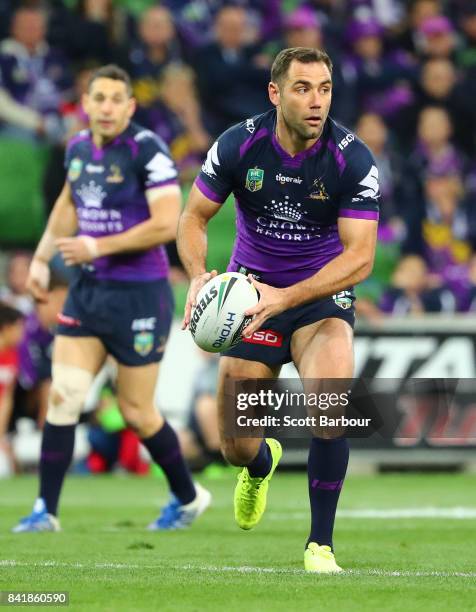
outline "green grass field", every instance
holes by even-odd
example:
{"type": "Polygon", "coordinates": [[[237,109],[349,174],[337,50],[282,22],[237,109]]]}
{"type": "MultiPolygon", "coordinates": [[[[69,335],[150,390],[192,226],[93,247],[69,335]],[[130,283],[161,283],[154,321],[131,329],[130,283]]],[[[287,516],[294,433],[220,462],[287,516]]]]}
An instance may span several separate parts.
{"type": "Polygon", "coordinates": [[[35,478],[23,477],[0,482],[0,590],[68,590],[71,610],[139,610],[190,611],[209,610],[296,611],[325,609],[336,610],[476,610],[476,475],[416,475],[354,476],[347,480],[341,499],[342,515],[337,519],[335,543],[338,561],[348,572],[334,576],[306,575],[302,569],[302,553],[308,525],[305,474],[278,473],[272,481],[267,513],[259,526],[251,532],[242,532],[234,525],[232,507],[233,473],[218,480],[200,479],[214,493],[214,506],[188,531],[150,534],[143,527],[156,516],[156,507],[165,500],[165,483],[154,478],[108,477],[69,477],[64,491],[61,520],[64,532],[59,533],[11,535],[7,530],[29,510],[36,487],[35,478]],[[360,518],[359,510],[404,510],[411,516],[388,518],[384,512],[376,518],[360,518]],[[430,518],[445,509],[461,518],[430,518]],[[413,510],[423,515],[415,519],[413,510]]]}

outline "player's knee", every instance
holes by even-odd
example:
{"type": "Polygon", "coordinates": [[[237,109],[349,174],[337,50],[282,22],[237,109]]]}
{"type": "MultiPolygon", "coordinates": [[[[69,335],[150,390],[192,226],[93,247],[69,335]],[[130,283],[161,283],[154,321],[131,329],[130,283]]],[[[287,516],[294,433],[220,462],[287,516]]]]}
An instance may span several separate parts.
{"type": "Polygon", "coordinates": [[[345,427],[315,427],[311,429],[312,437],[318,439],[327,441],[341,438],[345,436],[346,431],[345,427]]]}
{"type": "Polygon", "coordinates": [[[124,419],[127,425],[139,435],[147,435],[149,431],[157,429],[159,423],[160,417],[159,413],[155,410],[153,406],[148,406],[135,401],[120,399],[119,397],[119,406],[124,419]]]}
{"type": "Polygon", "coordinates": [[[52,380],[48,404],[47,421],[54,425],[75,425],[78,421],[87,395],[92,383],[94,377],[92,373],[82,368],[61,364],[53,364],[52,371],[52,380]]]}
{"type": "Polygon", "coordinates": [[[243,465],[240,455],[235,451],[234,442],[233,440],[226,441],[221,444],[221,451],[223,456],[227,462],[234,466],[239,466],[243,465]]]}
{"type": "Polygon", "coordinates": [[[135,431],[139,430],[144,420],[144,411],[142,406],[137,403],[133,401],[127,401],[120,398],[119,397],[118,402],[119,406],[124,419],[127,425],[135,431]]]}
{"type": "Polygon", "coordinates": [[[224,457],[231,465],[238,466],[246,466],[253,460],[256,454],[256,449],[251,447],[250,445],[236,439],[226,439],[222,441],[221,447],[221,451],[224,457]]]}

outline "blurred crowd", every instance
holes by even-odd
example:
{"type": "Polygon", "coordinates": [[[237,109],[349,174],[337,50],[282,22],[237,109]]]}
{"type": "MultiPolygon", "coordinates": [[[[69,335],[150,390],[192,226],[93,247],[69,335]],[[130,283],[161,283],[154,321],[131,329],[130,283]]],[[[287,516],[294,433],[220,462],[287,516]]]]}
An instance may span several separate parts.
{"type": "MultiPolygon", "coordinates": [[[[80,101],[92,69],[113,61],[129,71],[138,105],[136,120],[165,139],[177,164],[185,192],[195,176],[212,141],[230,125],[268,109],[267,86],[272,61],[279,50],[289,46],[323,47],[332,57],[334,89],[331,116],[352,129],[370,147],[378,164],[382,197],[377,258],[373,277],[359,288],[358,312],[371,320],[390,315],[434,313],[476,312],[476,0],[238,0],[232,3],[221,0],[32,0],[28,1],[0,0],[0,142],[15,139],[48,146],[51,152],[43,183],[47,214],[64,182],[63,153],[68,137],[88,124],[80,101]]],[[[24,289],[29,253],[17,253],[9,259],[5,284],[0,290],[0,404],[7,402],[5,390],[19,372],[20,392],[29,395],[25,405],[42,421],[46,395],[42,381],[49,381],[48,361],[54,323],[52,312],[64,298],[65,283],[60,274],[52,287],[52,311],[35,308],[24,289]],[[12,350],[21,335],[20,351],[12,350]]],[[[172,246],[169,252],[176,267],[180,265],[172,246]]],[[[0,438],[9,425],[0,419],[0,438]]]]}
{"type": "MultiPolygon", "coordinates": [[[[31,0],[22,2],[0,0],[0,139],[13,138],[48,143],[52,150],[45,176],[46,205],[51,207],[64,181],[63,152],[66,140],[87,122],[80,100],[92,69],[102,64],[115,61],[130,72],[138,105],[136,120],[160,135],[167,142],[179,168],[184,189],[193,179],[211,142],[230,125],[269,108],[267,88],[271,63],[279,49],[293,45],[326,48],[334,63],[333,117],[355,130],[375,154],[381,178],[382,208],[379,249],[375,277],[360,289],[361,314],[372,318],[382,313],[465,312],[474,307],[476,272],[476,165],[475,161],[476,133],[476,0],[240,0],[231,3],[220,0],[121,0],[31,0]]],[[[172,247],[171,256],[179,266],[172,247]]]]}

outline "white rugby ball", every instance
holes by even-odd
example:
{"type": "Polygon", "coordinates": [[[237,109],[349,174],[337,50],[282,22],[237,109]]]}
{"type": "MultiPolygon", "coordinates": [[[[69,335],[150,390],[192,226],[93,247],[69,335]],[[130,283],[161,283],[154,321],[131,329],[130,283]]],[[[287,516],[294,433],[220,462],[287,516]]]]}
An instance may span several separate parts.
{"type": "Polygon", "coordinates": [[[258,303],[259,297],[258,293],[245,275],[237,272],[226,272],[213,278],[204,285],[197,295],[196,306],[192,311],[189,327],[195,342],[202,349],[209,352],[220,352],[228,349],[238,343],[242,338],[242,331],[254,317],[244,315],[245,311],[258,303]]]}

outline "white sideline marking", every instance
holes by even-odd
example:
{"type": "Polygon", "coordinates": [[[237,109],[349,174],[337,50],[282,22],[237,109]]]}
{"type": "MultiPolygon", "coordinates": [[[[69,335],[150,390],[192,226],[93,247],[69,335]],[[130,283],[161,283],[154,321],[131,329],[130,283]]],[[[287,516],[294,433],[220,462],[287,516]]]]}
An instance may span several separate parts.
{"type": "MultiPolygon", "coordinates": [[[[393,519],[443,518],[447,519],[466,520],[476,519],[476,508],[466,507],[438,508],[436,507],[428,507],[424,508],[377,509],[337,510],[337,518],[360,519],[382,519],[386,520],[393,519]]],[[[269,512],[266,517],[272,520],[280,520],[292,518],[297,520],[309,518],[309,512],[298,512],[292,511],[276,513],[269,512]]]]}
{"type": "MultiPolygon", "coordinates": [[[[148,565],[113,563],[95,563],[91,564],[59,562],[55,561],[33,562],[25,562],[13,560],[0,560],[0,567],[60,567],[91,570],[127,570],[140,569],[162,570],[167,569],[182,571],[199,571],[213,573],[232,572],[245,574],[249,573],[264,574],[278,574],[309,575],[304,570],[247,566],[232,566],[194,565],[148,565]]],[[[349,569],[336,576],[350,576],[402,577],[459,578],[476,578],[476,572],[415,571],[397,571],[372,569],[364,570],[355,570],[349,569]]]]}

